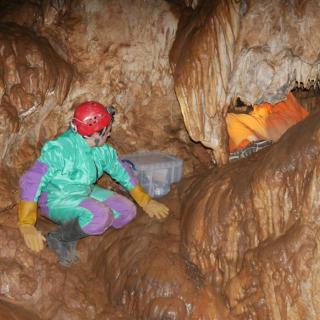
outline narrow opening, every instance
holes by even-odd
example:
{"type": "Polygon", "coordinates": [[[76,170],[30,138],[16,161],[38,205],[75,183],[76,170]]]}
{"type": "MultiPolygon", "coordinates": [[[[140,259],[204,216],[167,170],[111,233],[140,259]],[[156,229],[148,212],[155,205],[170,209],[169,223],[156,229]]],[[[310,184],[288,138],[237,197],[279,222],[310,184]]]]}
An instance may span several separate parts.
{"type": "Polygon", "coordinates": [[[226,119],[227,127],[229,138],[229,160],[233,161],[238,159],[245,158],[254,153],[271,145],[275,142],[292,126],[301,121],[307,116],[318,110],[320,102],[320,80],[308,80],[306,85],[301,82],[297,82],[285,100],[275,104],[265,103],[254,105],[248,105],[243,102],[240,97],[236,98],[230,107],[226,119]]]}

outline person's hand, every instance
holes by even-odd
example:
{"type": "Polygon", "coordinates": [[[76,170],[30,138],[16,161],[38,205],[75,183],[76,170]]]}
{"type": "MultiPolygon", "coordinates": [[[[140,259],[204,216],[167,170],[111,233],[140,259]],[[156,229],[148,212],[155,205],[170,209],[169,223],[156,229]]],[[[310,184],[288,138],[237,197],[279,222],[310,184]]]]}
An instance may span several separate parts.
{"type": "Polygon", "coordinates": [[[41,232],[39,231],[32,225],[24,224],[26,225],[20,225],[19,228],[20,231],[28,248],[29,248],[33,251],[38,253],[39,252],[43,249],[45,239],[41,232]]]}
{"type": "Polygon", "coordinates": [[[152,218],[156,217],[154,218],[161,219],[167,217],[169,213],[169,208],[165,205],[155,200],[151,199],[147,204],[143,206],[143,210],[152,218]]]}
{"type": "Polygon", "coordinates": [[[165,205],[157,201],[152,199],[149,194],[148,195],[140,184],[139,184],[129,191],[132,197],[137,203],[151,218],[155,218],[160,219],[167,217],[169,213],[169,208],[165,205]]]}

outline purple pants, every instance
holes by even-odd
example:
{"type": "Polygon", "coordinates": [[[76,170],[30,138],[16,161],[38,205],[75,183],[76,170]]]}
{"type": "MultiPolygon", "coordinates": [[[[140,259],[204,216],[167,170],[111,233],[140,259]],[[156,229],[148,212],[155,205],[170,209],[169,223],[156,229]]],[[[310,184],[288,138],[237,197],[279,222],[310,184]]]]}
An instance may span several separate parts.
{"type": "Polygon", "coordinates": [[[98,186],[94,186],[93,190],[89,197],[86,197],[82,199],[77,198],[78,205],[74,206],[67,205],[68,203],[61,201],[62,203],[58,206],[47,207],[47,197],[46,193],[42,193],[39,200],[39,204],[42,214],[55,222],[59,224],[78,218],[80,226],[85,233],[89,235],[99,235],[103,233],[111,226],[115,228],[121,228],[130,222],[136,215],[136,205],[126,197],[102,188],[98,186]]]}

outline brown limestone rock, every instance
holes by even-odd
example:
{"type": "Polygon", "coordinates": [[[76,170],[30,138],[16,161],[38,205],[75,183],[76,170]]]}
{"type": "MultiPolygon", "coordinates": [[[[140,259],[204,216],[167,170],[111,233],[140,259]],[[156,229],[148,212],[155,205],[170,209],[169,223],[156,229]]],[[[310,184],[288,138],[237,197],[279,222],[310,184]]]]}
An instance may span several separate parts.
{"type": "Polygon", "coordinates": [[[320,313],[316,303],[319,293],[319,281],[317,275],[319,271],[320,259],[318,250],[319,218],[319,210],[320,124],[320,113],[317,112],[289,130],[277,144],[243,161],[238,161],[220,170],[197,178],[188,189],[182,210],[182,250],[191,262],[195,264],[218,291],[227,295],[232,308],[232,312],[238,319],[285,319],[289,314],[291,319],[317,319],[320,313]]]}
{"type": "Polygon", "coordinates": [[[183,19],[187,21],[180,21],[179,27],[175,41],[172,48],[170,57],[175,81],[175,90],[177,95],[188,132],[193,140],[198,141],[213,150],[216,161],[220,164],[228,162],[225,148],[227,137],[224,121],[224,117],[230,102],[227,98],[230,73],[233,69],[235,46],[239,30],[240,18],[240,1],[204,1],[203,5],[193,14],[183,19]]]}
{"type": "MultiPolygon", "coordinates": [[[[292,129],[275,145],[247,159],[183,182],[180,195],[172,193],[167,199],[173,213],[167,220],[158,222],[142,216],[121,231],[109,231],[102,237],[80,240],[81,262],[68,271],[58,265],[55,256],[46,249],[38,256],[27,250],[16,228],[0,225],[0,284],[2,297],[33,311],[43,319],[156,319],[173,316],[177,319],[227,319],[231,318],[254,319],[287,317],[291,319],[319,318],[319,286],[318,220],[319,206],[319,112],[292,129]]],[[[134,8],[125,1],[78,1],[65,27],[52,8],[47,8],[46,23],[41,30],[57,48],[60,42],[62,50],[76,66],[79,77],[62,111],[55,107],[67,95],[71,77],[70,69],[52,52],[47,42],[39,39],[31,32],[7,23],[2,36],[2,64],[5,71],[0,81],[0,95],[3,106],[3,132],[11,132],[10,139],[14,138],[19,124],[20,135],[14,149],[8,140],[4,159],[21,171],[35,157],[34,153],[46,139],[51,138],[64,127],[71,112],[70,104],[77,99],[94,98],[116,103],[121,112],[115,123],[115,132],[120,134],[114,141],[125,152],[143,148],[172,148],[176,141],[186,143],[178,149],[188,159],[188,138],[183,132],[168,66],[167,55],[175,34],[177,22],[165,3],[138,1],[134,8]],[[110,14],[110,23],[106,25],[106,13],[110,14]],[[59,32],[49,29],[60,24],[59,32]],[[60,115],[59,121],[53,121],[53,115],[60,115]],[[32,106],[39,101],[45,101],[43,105],[32,106]],[[49,77],[44,79],[45,70],[49,77]]],[[[216,162],[224,163],[226,156],[224,118],[231,92],[250,99],[258,99],[280,84],[292,80],[284,70],[281,61],[289,62],[304,77],[310,70],[298,63],[279,45],[283,29],[278,14],[289,13],[285,19],[290,35],[294,32],[291,23],[303,34],[309,21],[316,27],[318,11],[317,1],[291,1],[288,8],[285,1],[247,1],[247,7],[241,7],[239,1],[186,1],[189,6],[204,5],[190,20],[191,26],[180,29],[181,43],[177,40],[177,52],[173,54],[177,91],[185,119],[190,116],[188,130],[200,135],[191,137],[215,149],[216,162]],[[264,12],[270,12],[275,6],[281,9],[259,26],[262,36],[254,34],[264,12]],[[256,83],[252,70],[257,60],[259,65],[256,83]],[[245,37],[247,30],[254,32],[247,38],[251,45],[246,48],[245,37]],[[239,19],[249,24],[239,28],[239,19]],[[274,47],[272,34],[278,36],[274,47]],[[261,47],[255,48],[257,38],[261,47]],[[274,83],[268,81],[272,74],[274,83]],[[271,51],[265,50],[265,42],[271,51]]],[[[1,191],[7,192],[5,209],[9,206],[13,195],[8,193],[17,178],[9,177],[0,181],[1,191]]],[[[312,65],[318,49],[308,48],[305,58],[312,65]]],[[[284,42],[298,56],[304,50],[284,42]]],[[[317,45],[318,33],[314,32],[311,39],[317,45]]],[[[289,88],[281,86],[278,97],[289,88]]]]}
{"type": "Polygon", "coordinates": [[[38,143],[35,139],[39,133],[41,122],[54,104],[62,104],[69,90],[72,77],[72,68],[56,54],[48,42],[31,31],[12,23],[0,23],[0,67],[1,71],[0,76],[0,156],[2,163],[0,170],[6,171],[0,178],[3,182],[0,188],[5,192],[1,192],[0,212],[14,203],[15,198],[12,194],[16,191],[17,175],[21,173],[35,156],[35,148],[38,143]],[[8,177],[12,178],[9,182],[8,177]],[[46,103],[50,100],[49,105],[46,103]]]}
{"type": "MultiPolygon", "coordinates": [[[[37,255],[26,247],[17,228],[12,226],[17,221],[9,217],[4,219],[5,214],[1,216],[0,223],[0,315],[11,316],[15,319],[28,320],[34,315],[31,319],[52,320],[68,319],[73,320],[95,320],[128,319],[123,312],[115,310],[107,302],[105,290],[101,282],[86,266],[86,250],[92,250],[103,237],[92,239],[84,248],[80,248],[82,255],[82,261],[70,268],[65,268],[58,264],[57,259],[53,252],[46,248],[37,255]],[[24,319],[21,314],[21,310],[26,310],[24,319]],[[4,302],[10,302],[9,306],[4,302]]],[[[48,231],[48,222],[40,221],[38,227],[43,233],[48,231]]]]}
{"type": "Polygon", "coordinates": [[[1,301],[1,297],[0,299],[0,319],[5,320],[41,320],[36,315],[32,313],[25,310],[19,306],[11,304],[8,302],[1,301]]]}
{"type": "MultiPolygon", "coordinates": [[[[170,198],[165,201],[171,206],[172,214],[165,222],[151,220],[146,217],[145,213],[128,227],[118,231],[108,233],[103,241],[90,258],[92,269],[99,279],[103,279],[109,301],[114,305],[127,311],[133,319],[162,319],[167,317],[179,320],[190,319],[231,319],[221,298],[212,287],[208,286],[204,281],[201,273],[197,267],[183,258],[179,249],[179,238],[180,238],[178,213],[176,205],[170,205],[170,198]]],[[[176,202],[172,197],[171,201],[176,202]]]]}
{"type": "Polygon", "coordinates": [[[320,266],[314,265],[319,263],[319,254],[317,249],[319,242],[318,235],[315,228],[298,223],[293,226],[288,232],[276,239],[271,239],[260,245],[256,248],[246,252],[242,269],[235,277],[231,279],[226,288],[227,296],[229,300],[232,314],[238,319],[287,319],[290,315],[290,319],[316,319],[319,314],[319,310],[316,305],[312,306],[314,301],[318,295],[318,281],[316,278],[320,266]]]}
{"type": "Polygon", "coordinates": [[[43,104],[46,96],[50,92],[54,92],[57,99],[57,103],[61,104],[64,100],[69,89],[72,76],[71,69],[53,50],[49,43],[43,38],[38,37],[34,33],[14,24],[2,24],[0,26],[1,51],[0,60],[3,70],[1,79],[5,89],[2,98],[6,97],[11,105],[15,107],[20,117],[32,112],[31,107],[36,108],[43,104]]]}
{"type": "Polygon", "coordinates": [[[0,166],[0,214],[13,207],[16,203],[17,194],[16,187],[16,181],[18,181],[18,178],[15,172],[7,167],[6,166],[2,166],[1,168],[0,166]]]}
{"type": "MultiPolygon", "coordinates": [[[[198,165],[197,155],[188,150],[194,146],[185,129],[180,109],[174,91],[168,56],[176,32],[179,14],[173,12],[169,4],[161,0],[149,2],[139,0],[133,4],[126,1],[96,1],[92,0],[72,2],[68,0],[35,2],[30,0],[24,2],[22,11],[18,1],[2,0],[0,20],[7,26],[11,21],[29,29],[24,32],[34,35],[30,39],[26,38],[25,43],[29,43],[34,53],[33,62],[39,59],[38,64],[30,69],[28,65],[16,66],[25,81],[16,83],[12,90],[11,99],[22,109],[26,109],[25,119],[19,114],[20,129],[15,138],[16,146],[11,144],[10,156],[6,160],[9,165],[19,168],[20,172],[31,165],[43,144],[67,128],[72,115],[74,104],[88,99],[100,101],[105,104],[114,104],[118,111],[114,124],[112,141],[121,154],[128,153],[142,149],[167,151],[185,160],[185,174],[190,175],[198,165]],[[33,101],[37,100],[42,93],[42,72],[41,65],[45,65],[48,75],[45,81],[56,83],[56,88],[47,88],[44,105],[30,108],[33,101]],[[65,60],[75,72],[69,94],[61,106],[57,106],[63,96],[59,93],[70,80],[70,73],[63,77],[70,67],[65,67],[61,61],[65,60]],[[54,58],[46,53],[48,42],[56,53],[54,58]],[[30,18],[29,24],[25,24],[25,12],[30,12],[34,7],[34,11],[30,18]],[[41,45],[35,35],[43,37],[44,48],[37,48],[41,45]],[[52,74],[52,69],[57,70],[55,78],[52,74]],[[54,61],[54,69],[49,62],[54,61]],[[45,60],[46,55],[50,57],[49,61],[45,60]]],[[[23,61],[26,59],[22,56],[12,60],[23,61]]],[[[29,48],[24,49],[30,55],[29,48]]]]}
{"type": "Polygon", "coordinates": [[[215,1],[205,0],[198,4],[197,9],[188,13],[179,23],[176,38],[171,51],[171,63],[175,80],[175,89],[183,115],[186,127],[192,139],[200,142],[213,150],[214,156],[218,164],[227,162],[226,151],[227,136],[225,122],[225,115],[232,102],[238,97],[248,105],[256,103],[266,102],[275,103],[283,99],[294,86],[296,81],[305,84],[309,81],[318,79],[320,43],[319,32],[315,32],[320,28],[319,20],[320,8],[318,1],[283,1],[279,0],[247,1],[215,1]]]}
{"type": "Polygon", "coordinates": [[[295,320],[303,318],[318,318],[319,312],[316,302],[319,294],[318,278],[320,261],[318,249],[319,237],[319,192],[320,114],[319,111],[293,127],[274,145],[250,157],[185,181],[179,189],[175,188],[169,196],[162,200],[170,206],[172,214],[165,221],[155,221],[142,214],[128,226],[120,230],[110,230],[102,237],[81,240],[80,246],[82,257],[80,264],[67,271],[57,265],[54,256],[46,250],[39,256],[30,253],[24,246],[17,230],[6,227],[0,228],[0,254],[1,284],[3,295],[21,303],[28,310],[32,309],[44,319],[59,319],[66,317],[77,320],[85,313],[89,319],[103,319],[110,307],[112,315],[122,312],[120,317],[131,319],[157,319],[171,315],[176,319],[276,319],[288,317],[295,320]],[[228,298],[228,304],[222,298],[228,298]]]}
{"type": "Polygon", "coordinates": [[[285,98],[289,89],[293,88],[295,82],[307,84],[311,79],[316,80],[318,76],[319,63],[318,58],[320,47],[320,37],[318,32],[313,31],[320,29],[320,23],[318,17],[320,13],[320,6],[317,0],[305,1],[294,0],[289,2],[278,0],[264,1],[247,1],[246,11],[241,19],[241,26],[236,49],[234,70],[230,77],[229,94],[233,97],[240,97],[244,102],[249,104],[265,102],[275,103],[285,98]]]}
{"type": "Polygon", "coordinates": [[[19,129],[19,120],[18,116],[17,109],[8,103],[4,102],[0,104],[0,158],[3,159],[5,158],[11,143],[13,139],[12,139],[18,131],[19,129]]]}
{"type": "Polygon", "coordinates": [[[25,249],[20,238],[17,242],[17,230],[2,227],[0,231],[1,251],[0,261],[2,273],[1,286],[4,295],[22,303],[23,307],[34,310],[45,319],[80,319],[84,312],[91,319],[103,319],[109,309],[116,308],[126,319],[157,319],[171,315],[176,319],[285,319],[318,318],[319,312],[316,302],[319,294],[318,274],[320,265],[319,246],[319,193],[320,113],[318,112],[292,128],[274,145],[244,160],[233,163],[223,168],[212,170],[186,181],[163,200],[171,209],[171,214],[165,221],[155,221],[142,214],[128,226],[120,230],[110,230],[102,237],[93,237],[81,241],[82,262],[67,271],[60,268],[47,250],[37,257],[25,249]],[[31,271],[30,266],[36,267],[36,271],[31,271]],[[228,304],[222,298],[228,298],[228,304]]]}

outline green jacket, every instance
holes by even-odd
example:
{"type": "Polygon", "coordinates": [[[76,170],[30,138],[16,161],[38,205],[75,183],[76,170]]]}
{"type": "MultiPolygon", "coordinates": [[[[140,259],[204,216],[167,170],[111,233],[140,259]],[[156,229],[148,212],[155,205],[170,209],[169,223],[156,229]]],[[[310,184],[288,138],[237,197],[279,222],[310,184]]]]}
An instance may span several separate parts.
{"type": "Polygon", "coordinates": [[[43,148],[41,155],[37,160],[33,167],[26,172],[20,179],[20,184],[21,200],[37,202],[41,193],[46,192],[48,199],[48,206],[60,206],[62,200],[64,204],[72,205],[76,205],[85,197],[89,196],[96,181],[101,177],[104,172],[108,173],[112,178],[122,185],[125,189],[130,190],[138,184],[137,178],[132,175],[131,170],[124,165],[119,158],[114,148],[107,144],[100,147],[90,147],[82,137],[71,130],[68,130],[57,138],[46,143],[43,148]]]}

